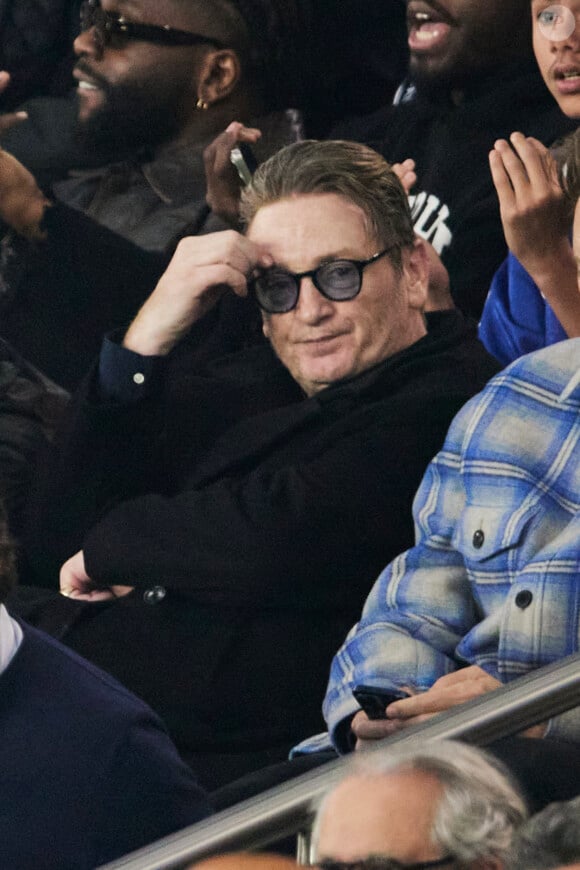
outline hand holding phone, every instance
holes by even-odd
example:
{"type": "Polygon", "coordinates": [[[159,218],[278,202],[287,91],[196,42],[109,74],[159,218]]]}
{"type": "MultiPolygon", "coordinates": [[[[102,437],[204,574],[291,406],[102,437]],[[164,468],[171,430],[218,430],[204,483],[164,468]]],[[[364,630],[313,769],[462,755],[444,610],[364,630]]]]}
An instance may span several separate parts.
{"type": "Polygon", "coordinates": [[[384,690],[380,688],[363,685],[357,685],[353,690],[353,695],[370,720],[383,720],[388,718],[385,712],[387,706],[392,702],[409,697],[409,694],[401,690],[384,690]]]}
{"type": "Polygon", "coordinates": [[[253,151],[249,144],[240,142],[236,147],[232,148],[230,155],[230,159],[237,171],[240,179],[243,185],[247,186],[251,183],[252,177],[258,165],[257,160],[253,151]]]}

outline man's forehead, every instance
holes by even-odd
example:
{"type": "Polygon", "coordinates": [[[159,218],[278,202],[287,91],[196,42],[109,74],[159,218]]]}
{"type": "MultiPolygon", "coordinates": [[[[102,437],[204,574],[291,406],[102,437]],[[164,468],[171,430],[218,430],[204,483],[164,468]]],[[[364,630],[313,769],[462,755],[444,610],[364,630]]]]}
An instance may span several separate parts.
{"type": "Polygon", "coordinates": [[[102,7],[107,11],[115,12],[131,20],[149,20],[154,16],[157,20],[160,14],[164,15],[164,19],[174,17],[176,13],[176,9],[173,3],[162,0],[101,0],[102,7]]]}

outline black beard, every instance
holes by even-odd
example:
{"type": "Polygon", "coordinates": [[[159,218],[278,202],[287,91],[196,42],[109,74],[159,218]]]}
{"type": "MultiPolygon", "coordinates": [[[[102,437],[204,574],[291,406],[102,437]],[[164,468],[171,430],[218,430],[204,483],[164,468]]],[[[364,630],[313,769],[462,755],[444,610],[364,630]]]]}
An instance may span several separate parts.
{"type": "Polygon", "coordinates": [[[128,84],[112,87],[104,80],[96,80],[93,73],[92,77],[103,91],[105,96],[105,101],[102,107],[93,112],[86,120],[78,121],[75,133],[76,140],[83,148],[118,153],[134,152],[146,149],[152,149],[175,138],[180,131],[181,126],[175,111],[176,95],[171,94],[161,95],[152,93],[149,84],[128,84]]]}

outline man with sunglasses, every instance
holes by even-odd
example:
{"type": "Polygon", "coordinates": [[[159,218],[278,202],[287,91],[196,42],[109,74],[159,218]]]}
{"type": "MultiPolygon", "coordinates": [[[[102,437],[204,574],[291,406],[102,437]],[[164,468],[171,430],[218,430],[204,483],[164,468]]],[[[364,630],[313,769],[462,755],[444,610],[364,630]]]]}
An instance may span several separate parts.
{"type": "Polygon", "coordinates": [[[319,721],[319,701],[333,647],[355,613],[375,573],[387,557],[413,538],[409,516],[412,494],[429,459],[439,447],[453,413],[497,370],[458,312],[446,312],[426,324],[422,311],[428,275],[423,241],[415,240],[406,196],[396,175],[376,152],[355,143],[306,141],[284,149],[259,168],[244,198],[246,235],[232,231],[182,240],[170,266],[124,335],[106,339],[97,370],[80,395],[42,474],[27,554],[44,585],[55,585],[61,563],[61,595],[41,614],[39,624],[60,632],[63,640],[119,677],[160,711],[179,747],[209,786],[284,756],[291,743],[319,721]],[[223,304],[236,303],[240,312],[257,304],[262,308],[263,330],[269,340],[228,355],[199,352],[198,332],[223,304]]]}
{"type": "Polygon", "coordinates": [[[162,250],[190,223],[192,233],[223,228],[211,217],[205,204],[205,176],[203,166],[203,149],[214,136],[234,120],[263,121],[264,136],[257,148],[261,159],[295,138],[294,115],[285,115],[284,110],[298,99],[293,51],[285,44],[292,41],[294,18],[300,20],[294,0],[265,9],[260,2],[240,3],[236,0],[219,0],[215,3],[148,0],[85,0],[81,9],[81,31],[75,42],[78,107],[77,134],[89,148],[105,147],[124,158],[100,169],[77,173],[53,186],[57,199],[84,212],[108,228],[148,250],[162,250]],[[284,54],[283,71],[274,64],[280,52],[284,54]]]}

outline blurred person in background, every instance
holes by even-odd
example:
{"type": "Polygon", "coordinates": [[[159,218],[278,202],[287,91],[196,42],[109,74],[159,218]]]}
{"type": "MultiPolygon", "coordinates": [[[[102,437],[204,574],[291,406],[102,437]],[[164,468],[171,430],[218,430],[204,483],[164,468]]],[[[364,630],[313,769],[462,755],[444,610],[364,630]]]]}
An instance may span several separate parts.
{"type": "Polygon", "coordinates": [[[313,831],[313,848],[318,866],[323,870],[407,870],[415,868],[459,867],[472,870],[502,870],[515,831],[527,817],[525,801],[505,768],[495,759],[482,750],[452,741],[430,742],[426,747],[398,751],[391,756],[359,756],[341,781],[324,798],[318,810],[313,831]]]}

